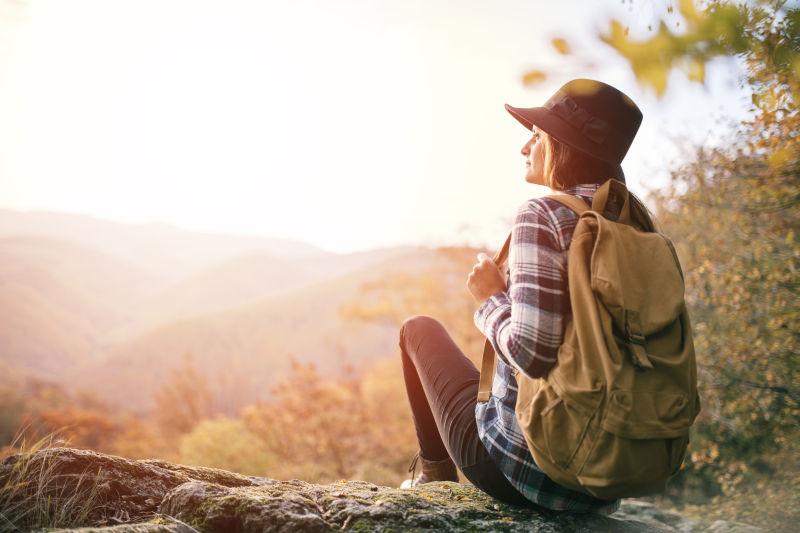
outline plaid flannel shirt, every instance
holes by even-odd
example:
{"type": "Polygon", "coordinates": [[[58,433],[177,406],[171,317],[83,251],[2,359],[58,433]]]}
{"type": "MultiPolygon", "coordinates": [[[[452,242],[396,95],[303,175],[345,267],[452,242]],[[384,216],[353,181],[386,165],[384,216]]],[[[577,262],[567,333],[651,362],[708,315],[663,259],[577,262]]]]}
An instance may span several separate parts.
{"type": "MultiPolygon", "coordinates": [[[[556,356],[563,339],[564,318],[571,314],[567,280],[567,254],[577,219],[575,212],[552,199],[535,198],[525,202],[518,210],[513,226],[508,258],[508,290],[495,293],[479,306],[474,315],[475,325],[490,341],[497,355],[491,397],[488,402],[476,404],[476,419],[479,436],[491,456],[510,483],[530,501],[550,509],[594,512],[609,515],[619,509],[621,500],[604,500],[560,486],[552,480],[535,464],[515,416],[515,406],[518,388],[513,369],[533,378],[544,377],[556,361],[556,356]]],[[[579,184],[562,192],[585,197],[590,202],[599,184],[579,184]]]]}

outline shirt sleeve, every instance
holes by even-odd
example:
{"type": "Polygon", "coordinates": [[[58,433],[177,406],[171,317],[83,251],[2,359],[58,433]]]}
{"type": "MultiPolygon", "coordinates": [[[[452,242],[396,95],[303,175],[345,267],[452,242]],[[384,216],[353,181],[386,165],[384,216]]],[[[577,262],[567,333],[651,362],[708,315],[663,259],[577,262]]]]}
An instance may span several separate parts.
{"type": "Polygon", "coordinates": [[[541,199],[532,199],[519,207],[514,221],[508,259],[509,265],[508,292],[498,291],[479,306],[473,317],[475,325],[489,340],[498,356],[529,377],[542,378],[556,362],[557,353],[563,340],[563,329],[564,316],[570,312],[567,282],[566,255],[561,250],[551,212],[541,199]]]}

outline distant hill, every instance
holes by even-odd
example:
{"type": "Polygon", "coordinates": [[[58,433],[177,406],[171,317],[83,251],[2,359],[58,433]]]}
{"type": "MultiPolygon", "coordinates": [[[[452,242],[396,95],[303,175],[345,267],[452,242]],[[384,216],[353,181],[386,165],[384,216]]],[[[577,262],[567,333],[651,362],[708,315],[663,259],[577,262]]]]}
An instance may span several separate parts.
{"type": "Polygon", "coordinates": [[[56,378],[67,368],[97,356],[98,343],[105,333],[131,319],[130,310],[152,283],[153,275],[116,258],[77,244],[44,237],[1,237],[0,243],[0,360],[43,377],[56,378]]]}
{"type": "Polygon", "coordinates": [[[124,260],[141,269],[156,275],[158,284],[165,285],[176,282],[212,266],[245,254],[264,253],[290,259],[335,255],[308,244],[291,240],[195,232],[181,229],[163,223],[135,224],[116,222],[79,214],[59,213],[39,210],[27,211],[0,209],[0,236],[34,236],[54,238],[74,242],[124,260]]]}
{"type": "Polygon", "coordinates": [[[71,386],[89,388],[113,403],[143,411],[151,407],[151,394],[166,378],[168,369],[178,366],[184,353],[191,353],[198,368],[207,375],[224,396],[234,396],[243,404],[266,398],[270,382],[288,370],[291,357],[301,361],[314,361],[324,373],[337,373],[346,362],[358,366],[378,358],[397,355],[398,324],[354,323],[339,314],[339,306],[358,298],[360,284],[378,281],[392,272],[420,271],[442,259],[434,250],[419,248],[346,274],[280,293],[253,305],[163,325],[147,334],[113,348],[108,359],[76,368],[67,381],[71,386]]]}
{"type": "Polygon", "coordinates": [[[278,294],[288,294],[295,289],[336,277],[408,252],[413,247],[398,247],[342,255],[334,254],[297,259],[289,259],[267,254],[254,254],[238,256],[217,265],[212,266],[185,279],[155,292],[151,292],[130,310],[135,319],[116,329],[108,338],[109,342],[118,342],[138,336],[166,322],[196,317],[256,303],[278,294]]]}
{"type": "Polygon", "coordinates": [[[417,270],[434,259],[435,253],[428,248],[406,246],[345,254],[328,253],[309,246],[288,241],[196,234],[164,226],[121,224],[78,215],[0,210],[0,353],[0,367],[11,373],[56,381],[71,387],[86,387],[121,405],[147,408],[150,393],[187,351],[194,354],[200,367],[237,395],[253,399],[264,393],[267,382],[287,369],[289,357],[318,361],[325,370],[337,371],[345,359],[355,364],[392,353],[396,347],[396,327],[348,323],[337,314],[338,306],[356,297],[360,283],[379,281],[389,271],[417,270]]]}

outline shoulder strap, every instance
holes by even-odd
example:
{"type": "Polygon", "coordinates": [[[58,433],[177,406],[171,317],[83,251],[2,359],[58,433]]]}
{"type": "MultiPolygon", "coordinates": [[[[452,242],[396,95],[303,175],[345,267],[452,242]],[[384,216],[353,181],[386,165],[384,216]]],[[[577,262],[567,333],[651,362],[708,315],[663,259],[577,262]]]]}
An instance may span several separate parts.
{"type": "Polygon", "coordinates": [[[496,355],[492,346],[488,338],[487,338],[484,345],[477,398],[477,403],[484,403],[488,401],[491,396],[491,391],[494,373],[496,355]]]}
{"type": "Polygon", "coordinates": [[[590,209],[582,199],[568,194],[555,194],[547,196],[547,197],[559,202],[570,208],[580,216],[585,211],[590,209]]]}
{"type": "MultiPolygon", "coordinates": [[[[494,373],[495,359],[496,355],[492,346],[488,338],[487,338],[484,345],[478,391],[478,402],[481,403],[487,402],[491,395],[491,390],[494,373]]],[[[506,261],[512,236],[512,232],[510,232],[503,245],[493,257],[495,264],[499,267],[506,261]]]]}
{"type": "Polygon", "coordinates": [[[493,260],[499,268],[506,260],[508,256],[509,249],[512,236],[512,232],[510,232],[500,250],[494,255],[493,260]]]}
{"type": "Polygon", "coordinates": [[[611,178],[604,182],[595,192],[592,199],[591,208],[588,208],[584,202],[575,196],[562,193],[549,195],[545,197],[558,201],[575,211],[579,216],[585,211],[590,209],[604,216],[605,211],[607,207],[611,206],[615,213],[618,211],[617,222],[629,225],[633,225],[632,219],[630,195],[625,184],[617,179],[611,178]]]}
{"type": "MultiPolygon", "coordinates": [[[[568,194],[554,194],[546,196],[563,204],[575,211],[579,215],[585,211],[590,209],[582,199],[568,194]]],[[[501,248],[495,255],[493,260],[499,267],[507,259],[509,250],[512,233],[510,232],[501,248]]]]}

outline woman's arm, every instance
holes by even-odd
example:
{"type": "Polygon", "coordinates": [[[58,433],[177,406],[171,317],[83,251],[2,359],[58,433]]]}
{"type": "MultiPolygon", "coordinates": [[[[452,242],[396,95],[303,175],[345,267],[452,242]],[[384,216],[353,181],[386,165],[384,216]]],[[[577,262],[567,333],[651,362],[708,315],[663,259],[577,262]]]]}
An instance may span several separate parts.
{"type": "Polygon", "coordinates": [[[474,315],[475,326],[490,340],[498,356],[531,378],[543,377],[554,364],[563,338],[563,323],[565,314],[570,313],[567,287],[566,254],[561,251],[557,232],[550,210],[543,199],[531,199],[518,209],[513,226],[508,259],[509,263],[509,292],[496,292],[477,309],[474,315]]]}

